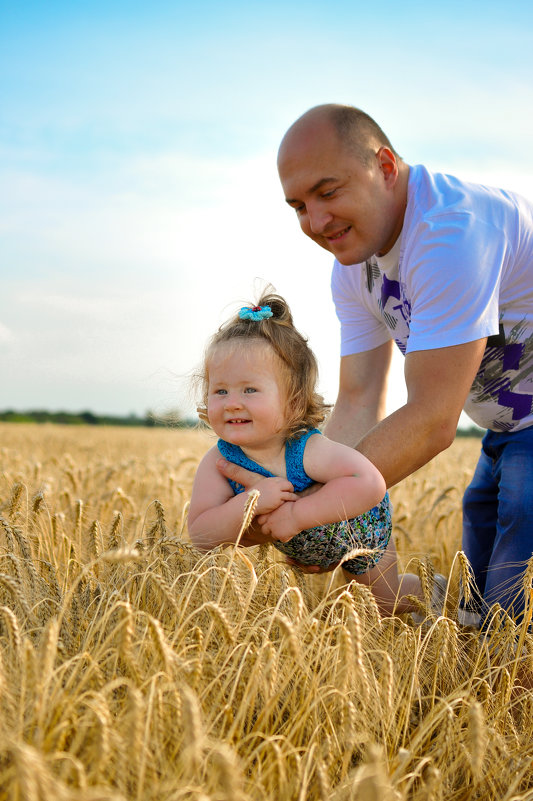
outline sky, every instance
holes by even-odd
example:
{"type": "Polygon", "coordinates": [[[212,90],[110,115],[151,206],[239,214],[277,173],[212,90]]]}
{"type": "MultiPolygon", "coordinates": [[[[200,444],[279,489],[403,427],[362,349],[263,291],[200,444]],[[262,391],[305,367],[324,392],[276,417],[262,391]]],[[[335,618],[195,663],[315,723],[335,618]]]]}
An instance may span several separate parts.
{"type": "MultiPolygon", "coordinates": [[[[293,211],[285,205],[276,170],[276,150],[287,127],[307,109],[319,103],[336,102],[358,105],[377,120],[405,161],[533,196],[533,5],[529,0],[448,2],[304,2],[287,0],[210,2],[89,0],[0,2],[0,408],[65,410],[126,415],[177,408],[188,417],[196,408],[190,377],[200,363],[205,342],[222,322],[269,283],[290,302],[297,327],[305,333],[319,360],[322,392],[332,403],[338,387],[339,333],[329,288],[332,257],[302,235],[293,211]]],[[[390,412],[406,400],[400,355],[394,361],[388,404],[390,412]]]]}

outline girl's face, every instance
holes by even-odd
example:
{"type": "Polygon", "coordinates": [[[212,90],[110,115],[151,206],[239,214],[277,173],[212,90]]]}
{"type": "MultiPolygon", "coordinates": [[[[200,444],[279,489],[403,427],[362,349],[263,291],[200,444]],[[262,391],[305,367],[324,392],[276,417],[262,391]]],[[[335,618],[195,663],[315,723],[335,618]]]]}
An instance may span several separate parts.
{"type": "Polygon", "coordinates": [[[208,391],[207,414],[211,427],[220,438],[244,448],[265,447],[276,444],[278,439],[284,439],[286,415],[286,403],[285,392],[281,384],[277,358],[268,344],[254,341],[236,344],[224,343],[215,347],[208,360],[208,391]]]}

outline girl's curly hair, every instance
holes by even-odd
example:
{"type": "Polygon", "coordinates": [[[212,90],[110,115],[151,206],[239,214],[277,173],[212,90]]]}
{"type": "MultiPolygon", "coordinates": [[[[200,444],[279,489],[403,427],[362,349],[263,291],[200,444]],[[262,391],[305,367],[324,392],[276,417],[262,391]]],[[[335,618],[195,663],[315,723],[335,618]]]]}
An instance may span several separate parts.
{"type": "Polygon", "coordinates": [[[269,306],[272,312],[272,317],[259,320],[241,319],[238,314],[222,325],[209,341],[205,353],[202,372],[199,377],[202,391],[202,400],[198,410],[201,417],[206,418],[207,408],[209,373],[209,361],[218,345],[231,343],[237,346],[243,345],[247,342],[264,342],[270,346],[277,358],[280,367],[282,382],[286,392],[287,408],[287,438],[294,438],[310,428],[314,428],[324,421],[330,407],[315,389],[318,378],[318,368],[316,358],[306,339],[294,326],[291,311],[286,301],[280,296],[269,291],[264,293],[256,305],[261,307],[269,306]]]}

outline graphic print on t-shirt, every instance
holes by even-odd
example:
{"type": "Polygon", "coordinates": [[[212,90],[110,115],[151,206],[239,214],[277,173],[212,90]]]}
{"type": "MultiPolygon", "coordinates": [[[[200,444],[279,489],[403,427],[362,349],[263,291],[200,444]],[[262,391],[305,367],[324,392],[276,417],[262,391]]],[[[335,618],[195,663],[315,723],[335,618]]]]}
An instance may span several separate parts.
{"type": "MultiPolygon", "coordinates": [[[[533,383],[531,377],[533,358],[533,335],[524,338],[527,330],[526,320],[523,320],[512,328],[508,335],[504,335],[504,345],[493,347],[494,338],[489,338],[480,367],[472,386],[470,399],[465,408],[468,414],[470,406],[491,401],[496,403],[501,409],[494,417],[492,429],[498,431],[508,431],[516,427],[517,422],[530,415],[533,407],[533,383]]],[[[500,335],[504,327],[500,323],[500,335]]]]}
{"type": "Polygon", "coordinates": [[[405,355],[406,347],[406,339],[398,335],[397,327],[408,336],[408,327],[404,326],[407,320],[405,308],[405,301],[402,302],[400,284],[398,280],[388,278],[385,272],[381,271],[379,266],[374,260],[366,261],[367,283],[368,292],[376,296],[380,313],[387,327],[391,332],[396,343],[403,355],[405,355]]]}

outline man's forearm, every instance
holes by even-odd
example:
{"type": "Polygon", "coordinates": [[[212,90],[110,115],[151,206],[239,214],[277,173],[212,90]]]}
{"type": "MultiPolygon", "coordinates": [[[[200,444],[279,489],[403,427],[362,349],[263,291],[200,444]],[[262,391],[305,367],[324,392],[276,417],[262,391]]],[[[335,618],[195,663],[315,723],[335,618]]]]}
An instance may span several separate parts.
{"type": "Polygon", "coordinates": [[[362,406],[340,399],[333,410],[324,432],[329,438],[355,448],[366,456],[378,469],[384,477],[388,488],[392,486],[418,469],[451,444],[455,431],[453,419],[443,421],[430,414],[427,407],[422,408],[414,404],[407,404],[383,419],[378,419],[378,410],[362,406]]]}
{"type": "Polygon", "coordinates": [[[342,357],[340,367],[338,398],[324,431],[329,439],[354,447],[386,414],[387,380],[392,354],[393,343],[390,341],[370,351],[342,357]]]}
{"type": "Polygon", "coordinates": [[[356,406],[349,401],[339,399],[335,405],[324,429],[324,433],[329,439],[355,448],[359,442],[379,421],[377,411],[373,408],[360,405],[356,406]]]}
{"type": "Polygon", "coordinates": [[[328,436],[345,442],[364,454],[380,471],[389,487],[416,471],[453,442],[459,417],[482,359],[487,339],[483,338],[463,344],[407,354],[405,361],[405,375],[408,399],[406,404],[379,422],[382,406],[384,382],[374,382],[374,392],[361,392],[370,381],[370,361],[383,353],[379,348],[366,355],[364,380],[354,381],[360,359],[355,357],[346,363],[344,387],[341,374],[339,401],[332,417],[332,425],[327,427],[328,436]],[[359,394],[350,390],[350,384],[359,389],[359,394]],[[374,426],[370,416],[375,409],[374,426]]]}
{"type": "Polygon", "coordinates": [[[413,404],[406,404],[380,422],[359,440],[355,447],[375,465],[384,477],[387,487],[391,487],[426,464],[440,452],[452,444],[456,429],[453,418],[439,419],[429,414],[427,409],[422,409],[413,404]]]}

